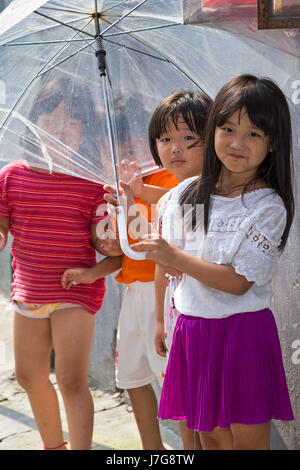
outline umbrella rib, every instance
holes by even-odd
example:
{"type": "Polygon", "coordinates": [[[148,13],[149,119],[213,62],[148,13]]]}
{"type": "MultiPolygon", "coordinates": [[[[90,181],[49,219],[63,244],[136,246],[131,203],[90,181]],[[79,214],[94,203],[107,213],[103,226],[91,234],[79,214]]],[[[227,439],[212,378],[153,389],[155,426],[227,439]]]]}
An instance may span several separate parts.
{"type": "MultiPolygon", "coordinates": [[[[46,28],[38,30],[39,31],[31,31],[23,35],[22,38],[34,34],[39,33],[42,31],[46,31],[51,28],[55,26],[53,24],[51,27],[47,26],[46,28]]],[[[1,44],[0,42],[0,45],[5,46],[12,46],[20,44],[18,43],[14,44],[10,44],[14,41],[18,40],[20,38],[15,38],[4,44],[1,44]]],[[[70,21],[70,23],[77,22],[81,21],[85,19],[90,18],[90,16],[86,17],[83,17],[78,19],[70,21]]],[[[68,24],[63,24],[66,26],[68,26],[68,24]]],[[[78,30],[81,32],[82,32],[82,30],[78,30]]],[[[76,28],[71,28],[74,29],[76,28]]],[[[32,43],[35,44],[37,43],[32,43]]],[[[55,27],[57,27],[56,25],[55,27]]],[[[94,40],[94,37],[93,38],[94,40]]]]}
{"type": "Polygon", "coordinates": [[[173,23],[164,25],[160,25],[151,27],[143,28],[134,30],[117,32],[118,33],[111,33],[105,36],[105,37],[109,37],[113,36],[129,34],[136,32],[140,32],[158,29],[161,29],[167,27],[173,26],[177,26],[183,24],[178,22],[179,23],[173,23]]]}
{"type": "Polygon", "coordinates": [[[102,32],[102,35],[117,24],[129,15],[134,11],[144,4],[147,0],[142,0],[139,4],[134,7],[113,23],[102,32]]]}
{"type": "Polygon", "coordinates": [[[36,78],[41,76],[50,71],[51,70],[64,62],[77,54],[87,48],[94,44],[96,41],[96,39],[94,39],[94,41],[88,44],[77,50],[60,61],[54,64],[50,67],[43,71],[38,73],[36,76],[36,78]]]}
{"type": "MultiPolygon", "coordinates": [[[[55,57],[56,56],[62,52],[65,47],[64,45],[60,50],[55,53],[52,57],[50,57],[48,61],[32,79],[20,95],[16,101],[0,127],[0,130],[4,126],[11,115],[15,110],[16,107],[35,79],[41,75],[44,75],[41,73],[43,70],[55,57]]],[[[86,47],[90,46],[90,44],[89,44],[84,47],[86,47]]],[[[45,70],[49,72],[50,69],[45,70]]],[[[78,34],[78,33],[79,32],[75,33],[78,34]]]]}
{"type": "Polygon", "coordinates": [[[86,14],[90,16],[91,13],[90,12],[78,10],[65,8],[61,7],[62,8],[58,8],[54,6],[51,6],[51,3],[40,7],[39,9],[44,9],[60,11],[78,14],[86,14]]]}
{"type": "MultiPolygon", "coordinates": [[[[172,65],[190,80],[195,85],[201,90],[204,91],[198,83],[186,72],[177,64],[173,61],[167,56],[165,56],[158,50],[151,45],[146,41],[136,37],[131,34],[127,34],[138,42],[144,45],[161,55],[161,56],[160,60],[164,60],[172,65]]],[[[149,55],[148,53],[145,55],[149,55]]],[[[127,49],[127,46],[123,46],[126,47],[127,49]]],[[[140,53],[144,54],[143,52],[140,53]]]]}
{"type": "Polygon", "coordinates": [[[163,62],[168,62],[170,61],[162,57],[156,56],[150,53],[144,52],[129,46],[117,42],[106,38],[103,38],[104,40],[108,42],[127,49],[141,54],[144,55],[152,57],[158,60],[165,61],[163,62]]]}
{"type": "Polygon", "coordinates": [[[5,46],[11,46],[9,47],[15,46],[34,45],[53,44],[66,43],[70,43],[86,41],[93,41],[96,39],[92,38],[81,38],[79,39],[60,40],[46,41],[28,42],[24,42],[20,43],[20,42],[13,44],[7,43],[9,44],[5,44],[5,46]]]}
{"type": "Polygon", "coordinates": [[[57,23],[67,27],[77,32],[83,33],[86,34],[86,35],[94,38],[94,37],[95,36],[90,33],[83,31],[78,28],[76,28],[73,26],[72,26],[69,24],[62,22],[59,20],[44,14],[38,11],[35,11],[35,13],[46,18],[51,20],[57,23]]]}
{"type": "Polygon", "coordinates": [[[127,2],[129,0],[124,0],[120,1],[120,2],[105,10],[101,11],[101,14],[105,13],[122,4],[127,2]]]}

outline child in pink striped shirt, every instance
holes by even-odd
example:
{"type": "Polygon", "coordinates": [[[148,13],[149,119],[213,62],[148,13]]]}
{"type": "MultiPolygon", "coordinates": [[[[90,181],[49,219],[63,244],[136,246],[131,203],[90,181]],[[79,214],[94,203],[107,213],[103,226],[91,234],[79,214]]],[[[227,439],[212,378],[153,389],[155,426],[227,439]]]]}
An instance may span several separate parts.
{"type": "MultiPolygon", "coordinates": [[[[44,447],[48,449],[67,449],[63,436],[57,396],[53,386],[49,379],[51,349],[55,349],[55,366],[57,382],[63,397],[68,420],[71,449],[87,449],[91,447],[93,424],[93,403],[87,382],[89,357],[94,329],[95,314],[101,307],[105,291],[105,276],[121,267],[121,257],[106,257],[100,264],[96,264],[95,248],[99,251],[101,243],[96,234],[96,226],[102,217],[97,215],[97,207],[105,203],[103,186],[74,176],[40,169],[20,161],[8,165],[0,171],[0,251],[5,247],[9,229],[13,237],[12,249],[14,274],[12,288],[12,297],[15,309],[14,333],[16,374],[17,379],[27,392],[44,447]],[[62,287],[61,278],[64,271],[75,266],[84,268],[95,266],[97,273],[94,278],[91,269],[91,284],[80,284],[69,290],[62,287]]],[[[71,80],[51,81],[37,96],[33,105],[30,119],[37,128],[58,139],[57,133],[60,129],[59,139],[77,154],[87,131],[87,126],[97,122],[93,103],[84,87],[80,85],[80,93],[85,99],[84,105],[75,99],[70,106],[67,99],[71,80]]],[[[100,153],[96,147],[90,150],[100,153]]]]}

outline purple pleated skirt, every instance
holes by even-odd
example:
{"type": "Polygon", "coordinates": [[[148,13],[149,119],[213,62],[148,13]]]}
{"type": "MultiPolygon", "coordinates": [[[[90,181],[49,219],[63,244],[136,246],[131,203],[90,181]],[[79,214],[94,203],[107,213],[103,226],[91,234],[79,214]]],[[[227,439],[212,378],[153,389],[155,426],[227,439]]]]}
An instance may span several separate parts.
{"type": "Polygon", "coordinates": [[[158,418],[163,419],[187,420],[187,428],[210,433],[215,427],[229,428],[232,423],[251,425],[265,423],[272,419],[287,420],[294,419],[288,392],[285,374],[282,361],[281,349],[275,320],[269,308],[262,311],[239,313],[220,319],[208,319],[200,317],[180,315],[177,321],[161,396],[158,418]]]}

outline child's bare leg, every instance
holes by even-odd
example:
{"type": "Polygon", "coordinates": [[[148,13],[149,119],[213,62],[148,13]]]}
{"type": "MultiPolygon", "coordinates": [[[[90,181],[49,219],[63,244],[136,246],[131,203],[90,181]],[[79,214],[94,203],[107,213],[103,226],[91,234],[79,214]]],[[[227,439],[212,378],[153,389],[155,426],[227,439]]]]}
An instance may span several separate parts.
{"type": "Polygon", "coordinates": [[[202,448],[200,440],[200,437],[198,432],[190,429],[187,429],[187,423],[184,419],[184,421],[179,421],[179,425],[181,434],[182,442],[183,442],[184,450],[201,450],[202,448]]]}
{"type": "Polygon", "coordinates": [[[254,425],[232,424],[231,429],[233,436],[233,448],[236,450],[270,450],[270,421],[263,424],[258,425],[254,425]]]}
{"type": "Polygon", "coordinates": [[[216,428],[211,432],[200,432],[200,437],[203,450],[233,450],[233,438],[232,433],[230,429],[224,429],[216,428]]]}
{"type": "Polygon", "coordinates": [[[132,406],[142,443],[143,450],[155,450],[164,449],[160,433],[159,425],[157,417],[158,410],[156,397],[152,387],[150,384],[138,388],[128,389],[128,392],[132,406]]]}
{"type": "MultiPolygon", "coordinates": [[[[47,448],[53,448],[58,446],[63,443],[63,437],[61,421],[56,391],[49,379],[50,369],[50,353],[52,348],[50,324],[49,319],[42,319],[28,318],[15,312],[14,325],[14,345],[15,355],[16,377],[21,386],[25,389],[28,395],[37,426],[44,444],[47,448]]],[[[65,449],[65,446],[61,446],[59,450],[65,449]]]]}
{"type": "Polygon", "coordinates": [[[71,446],[72,450],[85,450],[91,448],[92,441],[94,410],[92,397],[88,385],[88,373],[89,359],[94,330],[94,316],[88,312],[83,308],[68,308],[55,311],[51,318],[51,322],[54,350],[55,348],[55,365],[57,382],[63,397],[68,423],[71,446]]]}

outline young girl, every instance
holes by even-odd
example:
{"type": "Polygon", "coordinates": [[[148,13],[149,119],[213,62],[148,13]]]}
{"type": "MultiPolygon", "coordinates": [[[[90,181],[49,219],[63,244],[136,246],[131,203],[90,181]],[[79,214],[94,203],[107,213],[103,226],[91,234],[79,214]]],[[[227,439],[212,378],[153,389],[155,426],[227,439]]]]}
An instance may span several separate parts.
{"type": "MultiPolygon", "coordinates": [[[[181,91],[168,96],[158,105],[150,121],[148,134],[151,153],[155,161],[160,167],[164,167],[176,176],[179,181],[192,176],[201,174],[203,159],[203,146],[204,130],[211,101],[208,96],[200,92],[181,91]]],[[[142,441],[149,442],[145,437],[146,433],[153,435],[151,445],[159,445],[162,449],[162,442],[157,440],[159,436],[159,431],[156,417],[157,412],[153,397],[151,408],[142,391],[131,388],[129,393],[136,410],[135,414],[138,423],[145,423],[144,427],[139,425],[142,441]]],[[[164,299],[167,280],[165,276],[166,270],[157,264],[155,272],[156,310],[157,319],[156,348],[159,355],[166,356],[166,350],[164,336],[164,299]]],[[[154,181],[137,177],[130,186],[121,183],[126,193],[128,208],[134,203],[130,188],[134,196],[153,204],[167,191],[154,185],[154,181]]],[[[128,366],[123,361],[128,358],[124,353],[129,350],[130,337],[125,331],[125,322],[137,323],[136,327],[131,326],[131,330],[137,335],[141,336],[138,330],[139,321],[133,321],[131,312],[122,310],[120,316],[118,337],[123,338],[121,346],[118,351],[117,374],[117,380],[121,374],[129,376],[128,366]]],[[[155,313],[153,309],[154,287],[152,285],[149,300],[151,309],[145,337],[149,339],[149,358],[157,357],[156,361],[160,367],[165,366],[165,362],[160,361],[154,350],[153,341],[155,326],[155,313]]],[[[198,445],[195,441],[193,431],[186,430],[186,422],[180,425],[184,449],[193,449],[198,445]]],[[[130,180],[138,169],[135,164],[124,161],[122,165],[122,178],[130,180]]],[[[159,216],[164,230],[163,212],[172,189],[160,200],[158,206],[159,216]]],[[[146,302],[144,296],[138,308],[140,309],[139,318],[142,318],[146,302]]],[[[113,194],[106,194],[105,199],[117,206],[118,201],[114,198],[113,194]]],[[[132,263],[136,271],[141,265],[145,270],[147,266],[139,261],[132,263]]],[[[170,308],[174,311],[168,302],[169,292],[166,296],[167,300],[166,318],[169,319],[170,308]]],[[[114,193],[114,188],[105,186],[105,189],[114,193]]],[[[132,238],[138,238],[139,234],[132,234],[132,238]]],[[[142,298],[136,294],[135,299],[142,298]]],[[[173,333],[171,327],[169,336],[173,333]]],[[[172,274],[176,274],[173,269],[172,274]]]]}
{"type": "MultiPolygon", "coordinates": [[[[106,203],[103,199],[104,191],[102,186],[82,179],[29,166],[24,160],[8,165],[0,171],[0,249],[4,249],[9,229],[13,237],[12,251],[14,272],[12,297],[15,309],[14,330],[14,339],[16,374],[17,379],[27,392],[38,428],[46,449],[67,449],[63,437],[61,421],[56,392],[49,378],[51,349],[55,349],[55,367],[57,382],[63,397],[68,421],[71,449],[89,449],[91,445],[93,425],[93,404],[87,381],[89,357],[94,328],[95,313],[100,309],[105,291],[104,276],[120,267],[120,257],[106,258],[98,267],[98,280],[88,285],[78,285],[67,291],[61,284],[61,275],[67,267],[91,267],[96,264],[95,249],[97,245],[96,224],[102,218],[96,215],[97,206],[106,203]]],[[[31,119],[38,129],[68,144],[69,158],[78,151],[87,133],[87,126],[97,122],[92,100],[85,103],[83,112],[82,103],[74,99],[71,107],[68,92],[74,89],[72,80],[54,80],[46,85],[37,96],[32,106],[31,119]]],[[[78,93],[88,101],[89,96],[84,86],[76,84],[78,93]]],[[[56,159],[54,147],[50,146],[51,158],[56,159]]],[[[95,145],[90,151],[99,152],[95,145]]]]}
{"type": "MultiPolygon", "coordinates": [[[[172,95],[163,100],[156,109],[149,124],[149,142],[152,155],[157,164],[166,168],[176,176],[179,182],[193,176],[198,176],[202,174],[204,133],[209,110],[212,102],[208,96],[201,92],[196,93],[184,91],[172,95]]],[[[173,298],[175,289],[181,279],[181,275],[166,273],[164,267],[157,264],[155,273],[157,325],[155,339],[157,353],[165,356],[170,349],[172,342],[173,331],[177,316],[173,298]],[[166,277],[168,277],[167,290],[165,293],[165,285],[166,277]]],[[[177,190],[172,190],[160,198],[156,207],[157,219],[157,230],[172,242],[169,209],[172,205],[172,199],[177,190]]],[[[147,194],[147,188],[143,191],[147,194]]],[[[177,239],[177,243],[182,243],[177,239]]]]}
{"type": "Polygon", "coordinates": [[[178,186],[177,199],[181,206],[191,205],[193,209],[192,217],[184,222],[183,250],[178,249],[159,237],[136,244],[133,248],[149,251],[147,257],[162,265],[173,267],[185,274],[175,293],[175,306],[181,314],[177,321],[159,409],[159,418],[187,419],[187,426],[200,432],[203,449],[268,449],[270,444],[270,419],[294,420],[289,398],[277,330],[273,315],[269,308],[272,295],[270,283],[275,273],[277,253],[284,249],[293,218],[294,206],[291,178],[291,127],[288,105],[282,92],[271,80],[242,75],[225,84],[218,94],[210,112],[207,131],[204,169],[201,179],[187,180],[178,186]],[[198,205],[204,205],[204,227],[196,212],[198,205]]]}

